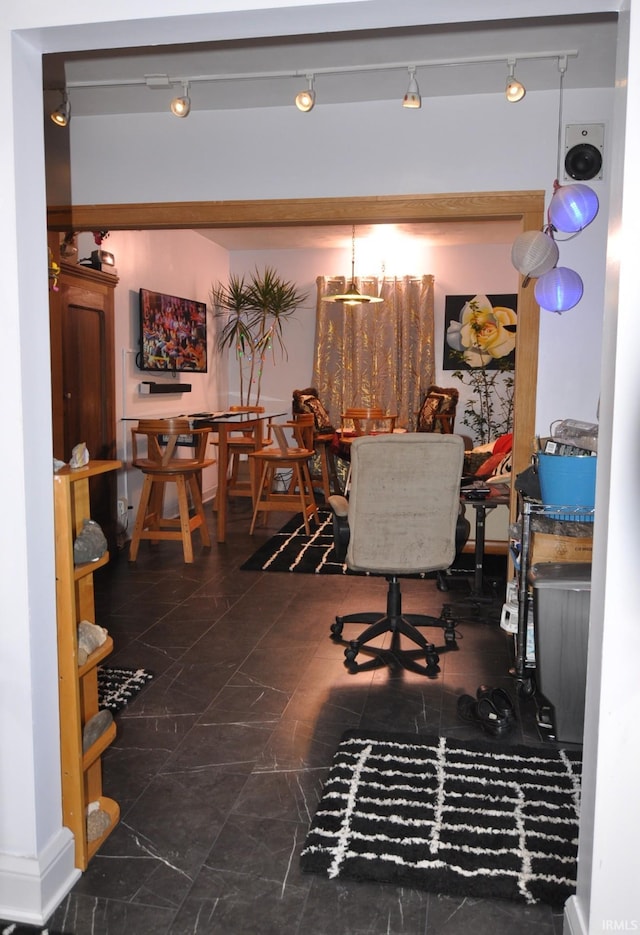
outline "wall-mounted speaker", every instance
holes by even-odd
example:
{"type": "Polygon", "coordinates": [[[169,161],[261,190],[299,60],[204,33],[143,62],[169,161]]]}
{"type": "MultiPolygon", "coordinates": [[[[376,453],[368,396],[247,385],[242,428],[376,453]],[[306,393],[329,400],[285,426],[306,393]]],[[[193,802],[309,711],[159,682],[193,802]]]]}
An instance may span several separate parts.
{"type": "Polygon", "coordinates": [[[604,124],[592,124],[590,125],[567,125],[565,129],[564,172],[564,180],[584,181],[603,178],[604,132],[604,124]]]}

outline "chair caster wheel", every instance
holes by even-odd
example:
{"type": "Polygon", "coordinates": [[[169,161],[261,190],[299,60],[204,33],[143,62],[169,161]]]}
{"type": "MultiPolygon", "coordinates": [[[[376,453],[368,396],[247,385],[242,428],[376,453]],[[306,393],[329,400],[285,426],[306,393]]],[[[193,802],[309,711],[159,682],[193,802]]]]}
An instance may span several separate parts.
{"type": "Polygon", "coordinates": [[[438,654],[428,649],[425,654],[426,662],[426,674],[430,677],[435,677],[440,672],[440,668],[438,664],[439,660],[438,654]]]}
{"type": "Polygon", "coordinates": [[[345,665],[351,666],[354,662],[358,653],[358,649],[351,646],[346,648],[344,652],[345,660],[345,665]]]}
{"type": "Polygon", "coordinates": [[[340,617],[336,617],[336,621],[332,624],[330,628],[332,636],[336,638],[340,638],[343,630],[343,619],[340,617]]]}

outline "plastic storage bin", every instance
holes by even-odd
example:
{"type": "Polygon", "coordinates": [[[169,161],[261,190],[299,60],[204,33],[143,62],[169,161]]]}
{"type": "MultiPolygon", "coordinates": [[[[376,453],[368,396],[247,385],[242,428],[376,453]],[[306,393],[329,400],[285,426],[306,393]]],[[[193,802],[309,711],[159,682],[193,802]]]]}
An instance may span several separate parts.
{"type": "Polygon", "coordinates": [[[528,576],[533,589],[534,622],[536,655],[536,677],[538,689],[553,708],[554,733],[557,740],[563,742],[582,743],[583,738],[591,575],[591,563],[540,563],[532,566],[528,576]]]}
{"type": "MultiPolygon", "coordinates": [[[[567,507],[590,509],[594,508],[597,462],[597,456],[567,456],[539,453],[538,458],[538,469],[542,500],[545,505],[561,505],[567,507]]],[[[554,518],[567,520],[576,519],[570,513],[548,514],[554,518]]],[[[582,521],[592,521],[592,517],[583,517],[582,521]]]]}

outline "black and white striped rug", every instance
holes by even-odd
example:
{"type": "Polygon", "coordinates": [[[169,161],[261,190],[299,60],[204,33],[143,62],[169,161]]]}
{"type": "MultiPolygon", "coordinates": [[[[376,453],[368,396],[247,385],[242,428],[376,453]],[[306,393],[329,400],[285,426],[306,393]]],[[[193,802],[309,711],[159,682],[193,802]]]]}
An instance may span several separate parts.
{"type": "Polygon", "coordinates": [[[581,755],[579,751],[456,741],[452,739],[349,731],[342,738],[301,855],[301,869],[330,876],[390,883],[453,896],[497,897],[560,907],[575,890],[581,769],[581,755]]]}

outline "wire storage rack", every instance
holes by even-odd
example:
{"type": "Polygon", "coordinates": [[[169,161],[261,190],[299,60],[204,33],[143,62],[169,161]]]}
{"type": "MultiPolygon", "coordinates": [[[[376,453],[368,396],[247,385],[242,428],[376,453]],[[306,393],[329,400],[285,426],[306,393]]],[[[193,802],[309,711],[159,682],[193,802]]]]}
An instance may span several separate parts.
{"type": "Polygon", "coordinates": [[[515,636],[515,667],[514,672],[519,692],[524,696],[529,697],[535,693],[535,659],[528,659],[527,644],[529,609],[532,599],[529,581],[529,574],[532,564],[532,526],[536,517],[542,517],[560,524],[576,523],[589,524],[590,535],[595,513],[593,508],[570,506],[559,504],[548,505],[519,495],[519,541],[514,558],[517,574],[517,590],[518,624],[515,636]]]}

